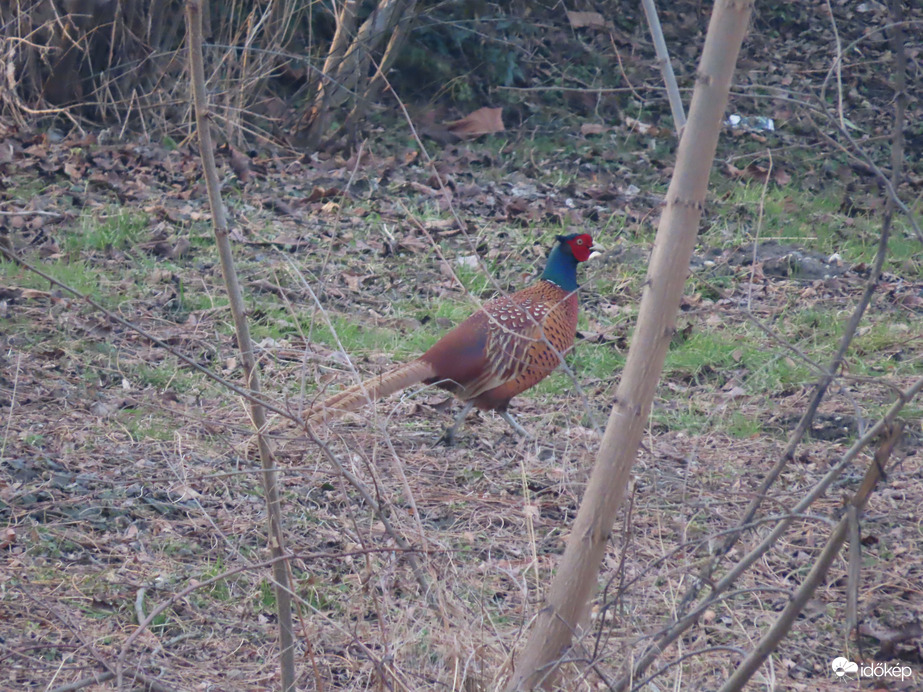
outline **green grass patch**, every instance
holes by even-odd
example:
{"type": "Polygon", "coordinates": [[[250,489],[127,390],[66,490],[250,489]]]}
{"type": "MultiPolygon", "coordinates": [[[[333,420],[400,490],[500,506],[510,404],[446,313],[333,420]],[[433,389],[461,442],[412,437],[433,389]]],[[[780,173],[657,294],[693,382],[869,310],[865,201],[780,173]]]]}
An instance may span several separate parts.
{"type": "Polygon", "coordinates": [[[112,206],[101,212],[82,215],[77,223],[75,231],[65,236],[63,246],[66,253],[75,253],[81,251],[107,251],[113,249],[126,249],[136,242],[147,227],[149,222],[147,215],[128,207],[118,207],[112,206]]]}
{"type": "MultiPolygon", "coordinates": [[[[231,587],[225,579],[219,579],[204,589],[199,591],[200,595],[206,595],[221,602],[229,602],[232,598],[231,587]]],[[[228,570],[222,560],[219,556],[202,574],[202,581],[206,581],[213,578],[217,577],[228,570]]]]}
{"type": "Polygon", "coordinates": [[[860,331],[853,342],[850,353],[855,359],[854,368],[859,374],[876,375],[886,374],[893,375],[915,375],[923,371],[923,359],[920,354],[923,337],[909,322],[888,320],[874,323],[860,331]]]}
{"type": "Polygon", "coordinates": [[[698,434],[708,429],[711,419],[710,412],[703,409],[699,404],[688,398],[656,400],[651,415],[651,423],[656,431],[682,431],[692,434],[698,434]]]}
{"type": "Polygon", "coordinates": [[[168,441],[173,439],[175,430],[172,422],[148,412],[129,408],[121,410],[118,414],[118,418],[124,430],[135,442],[168,441]]]}
{"type": "Polygon", "coordinates": [[[257,608],[262,610],[275,611],[276,609],[276,599],[274,590],[271,584],[263,579],[260,584],[259,590],[257,596],[257,608]]]}
{"type": "Polygon", "coordinates": [[[5,185],[9,185],[4,190],[4,196],[18,205],[29,203],[36,198],[42,196],[51,186],[43,177],[37,177],[17,176],[12,179],[11,183],[5,181],[5,185]]]}
{"type": "MultiPolygon", "coordinates": [[[[88,295],[96,299],[102,299],[106,292],[100,289],[100,270],[81,260],[68,260],[64,258],[57,259],[40,263],[40,269],[50,276],[67,285],[84,295],[88,295]]],[[[21,288],[25,288],[46,291],[57,291],[59,287],[51,285],[48,281],[10,261],[0,258],[0,276],[5,284],[21,288]]]]}
{"type": "Polygon", "coordinates": [[[763,433],[763,425],[752,415],[748,416],[738,411],[734,411],[730,415],[726,425],[727,433],[734,437],[744,439],[754,437],[763,433]]]}
{"type": "MultiPolygon", "coordinates": [[[[714,178],[720,221],[706,231],[701,241],[702,246],[733,247],[754,243],[776,242],[783,245],[792,245],[827,255],[838,254],[848,264],[871,263],[876,253],[881,227],[881,216],[865,214],[847,215],[842,208],[843,192],[837,185],[828,186],[821,191],[800,188],[794,183],[783,187],[772,185],[764,191],[762,184],[754,181],[732,181],[716,173],[714,178]]],[[[899,222],[890,242],[889,266],[904,267],[917,250],[917,242],[899,222]]],[[[915,262],[916,272],[920,270],[919,262],[915,262]]]]}
{"type": "Polygon", "coordinates": [[[131,368],[129,374],[134,383],[142,387],[152,387],[161,391],[169,389],[175,392],[186,392],[192,390],[201,383],[202,378],[192,373],[185,364],[180,365],[175,359],[171,358],[156,365],[143,363],[131,368]]]}
{"type": "Polygon", "coordinates": [[[334,350],[342,349],[352,357],[375,352],[396,353],[400,350],[400,343],[402,336],[398,330],[379,327],[370,326],[352,317],[344,315],[333,315],[328,325],[326,321],[315,323],[312,328],[310,324],[303,324],[303,330],[310,335],[310,339],[324,344],[334,350]]]}

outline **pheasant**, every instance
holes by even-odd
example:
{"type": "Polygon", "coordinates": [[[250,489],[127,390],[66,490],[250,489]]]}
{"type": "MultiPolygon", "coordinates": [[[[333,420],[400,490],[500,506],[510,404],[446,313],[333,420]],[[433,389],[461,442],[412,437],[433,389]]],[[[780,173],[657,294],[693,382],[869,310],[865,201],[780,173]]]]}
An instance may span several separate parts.
{"type": "Polygon", "coordinates": [[[538,383],[556,369],[575,342],[578,313],[576,270],[578,263],[586,261],[595,247],[590,234],[573,234],[557,237],[539,281],[511,295],[495,297],[444,336],[420,357],[363,383],[343,390],[310,409],[305,417],[308,422],[330,420],[418,383],[437,386],[450,392],[463,403],[463,407],[441,439],[447,444],[452,444],[458,429],[472,408],[495,411],[521,435],[529,435],[507,411],[510,400],[538,383]]]}

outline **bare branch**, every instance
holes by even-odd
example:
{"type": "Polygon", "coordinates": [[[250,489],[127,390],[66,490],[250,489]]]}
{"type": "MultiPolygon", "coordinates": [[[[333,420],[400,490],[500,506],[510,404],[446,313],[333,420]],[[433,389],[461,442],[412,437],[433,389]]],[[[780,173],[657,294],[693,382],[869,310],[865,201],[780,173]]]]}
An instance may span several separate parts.
{"type": "MultiPolygon", "coordinates": [[[[247,387],[254,397],[260,397],[261,386],[242,293],[236,271],[229,239],[229,230],[219,186],[211,136],[202,47],[202,0],[187,0],[186,13],[189,48],[189,60],[198,136],[214,232],[238,342],[247,387]]],[[[285,548],[278,480],[272,452],[265,434],[267,423],[265,406],[250,401],[250,414],[256,433],[256,438],[262,469],[262,480],[267,507],[270,550],[275,559],[285,554],[285,548]]],[[[282,688],[284,692],[294,692],[296,683],[294,637],[292,617],[291,582],[287,564],[281,560],[273,564],[278,621],[282,688]]]]}
{"type": "MultiPolygon", "coordinates": [[[[719,692],[738,692],[787,634],[795,620],[817,588],[823,581],[830,566],[847,536],[850,520],[848,512],[837,525],[804,581],[772,626],[761,639],[758,644],[721,688],[719,692]]],[[[897,423],[884,432],[884,438],[867,470],[862,483],[848,505],[856,512],[860,512],[880,479],[884,477],[888,461],[894,448],[901,436],[903,426],[897,423]]]]}
{"type": "Polygon", "coordinates": [[[642,4],[652,36],[658,62],[663,75],[676,133],[678,140],[681,136],[686,120],[684,110],[678,87],[656,8],[653,0],[642,0],[642,4]]]}

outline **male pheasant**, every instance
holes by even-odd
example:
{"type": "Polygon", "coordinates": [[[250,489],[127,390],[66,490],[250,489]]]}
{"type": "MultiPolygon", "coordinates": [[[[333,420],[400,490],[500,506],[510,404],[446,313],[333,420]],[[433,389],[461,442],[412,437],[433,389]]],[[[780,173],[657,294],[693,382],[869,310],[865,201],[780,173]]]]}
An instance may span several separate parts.
{"type": "Polygon", "coordinates": [[[472,407],[498,412],[519,434],[528,435],[506,410],[511,399],[541,381],[557,368],[575,341],[578,313],[576,270],[578,263],[586,261],[594,248],[590,234],[572,234],[557,237],[539,281],[513,294],[492,299],[474,314],[446,334],[426,352],[415,360],[330,397],[307,412],[306,421],[329,420],[418,383],[432,384],[447,390],[465,404],[441,440],[452,445],[457,430],[472,407]]]}

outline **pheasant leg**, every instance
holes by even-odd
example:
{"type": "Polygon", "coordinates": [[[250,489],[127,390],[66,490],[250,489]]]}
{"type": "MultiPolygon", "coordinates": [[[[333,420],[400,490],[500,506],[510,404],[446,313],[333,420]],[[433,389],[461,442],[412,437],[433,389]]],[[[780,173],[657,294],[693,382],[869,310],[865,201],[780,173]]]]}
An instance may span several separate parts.
{"type": "Polygon", "coordinates": [[[446,429],[444,433],[437,443],[449,446],[453,446],[455,441],[455,435],[463,423],[466,416],[474,406],[474,402],[470,402],[465,403],[461,410],[454,420],[452,425],[446,429]]]}
{"type": "Polygon", "coordinates": [[[519,424],[508,411],[502,411],[498,413],[518,434],[527,439],[532,437],[530,433],[519,424]]]}

